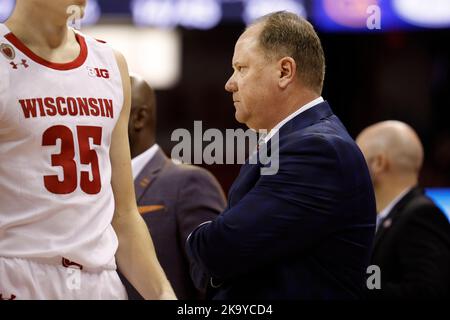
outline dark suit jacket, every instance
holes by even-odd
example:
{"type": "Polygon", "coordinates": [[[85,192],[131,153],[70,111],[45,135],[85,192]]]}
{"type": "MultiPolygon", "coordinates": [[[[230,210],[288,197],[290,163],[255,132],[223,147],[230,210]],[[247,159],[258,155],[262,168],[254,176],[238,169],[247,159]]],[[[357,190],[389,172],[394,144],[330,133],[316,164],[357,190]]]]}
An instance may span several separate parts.
{"type": "MultiPolygon", "coordinates": [[[[226,202],[223,192],[216,179],[206,170],[198,167],[187,165],[176,165],[159,149],[135,180],[135,188],[138,206],[150,232],[159,261],[167,276],[176,294],[179,299],[198,299],[205,296],[195,288],[189,274],[189,264],[185,252],[185,241],[194,228],[204,221],[215,219],[220,212],[225,208],[226,202]]],[[[130,299],[143,299],[126,279],[122,278],[130,299]]]]}
{"type": "Polygon", "coordinates": [[[422,189],[416,187],[406,194],[393,208],[386,218],[381,222],[376,234],[372,260],[372,264],[380,266],[381,276],[381,290],[369,290],[369,297],[381,299],[436,298],[449,298],[450,280],[450,225],[446,217],[436,205],[429,198],[425,196],[422,189]]]}
{"type": "Polygon", "coordinates": [[[376,217],[374,195],[366,163],[361,152],[340,121],[332,112],[326,101],[302,113],[286,123],[279,132],[279,172],[275,175],[260,175],[260,165],[244,164],[229,193],[228,207],[214,222],[201,226],[195,230],[189,239],[186,247],[196,273],[200,270],[210,277],[209,295],[214,299],[358,299],[364,293],[365,275],[370,257],[376,217]],[[211,283],[218,288],[212,289],[211,283]]]}

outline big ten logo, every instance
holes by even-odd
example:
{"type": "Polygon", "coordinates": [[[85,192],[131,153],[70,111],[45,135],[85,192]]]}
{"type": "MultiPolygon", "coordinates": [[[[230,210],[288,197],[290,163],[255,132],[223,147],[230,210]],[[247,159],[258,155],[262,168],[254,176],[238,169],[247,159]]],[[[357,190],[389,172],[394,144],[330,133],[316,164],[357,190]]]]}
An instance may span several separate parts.
{"type": "Polygon", "coordinates": [[[65,270],[67,270],[67,274],[66,285],[69,290],[80,290],[81,286],[81,270],[74,268],[70,268],[70,267],[65,270]]]}
{"type": "Polygon", "coordinates": [[[107,79],[109,79],[109,71],[106,69],[95,68],[87,67],[88,72],[89,76],[94,77],[102,78],[107,79]]]}
{"type": "Polygon", "coordinates": [[[68,26],[73,28],[77,30],[81,30],[81,20],[84,14],[84,9],[82,6],[76,5],[71,5],[67,7],[66,13],[68,14],[67,23],[68,26]]]}
{"type": "Polygon", "coordinates": [[[367,267],[366,273],[369,275],[366,281],[367,288],[370,290],[378,289],[377,290],[381,289],[381,270],[379,266],[377,265],[371,265],[367,267]]]}

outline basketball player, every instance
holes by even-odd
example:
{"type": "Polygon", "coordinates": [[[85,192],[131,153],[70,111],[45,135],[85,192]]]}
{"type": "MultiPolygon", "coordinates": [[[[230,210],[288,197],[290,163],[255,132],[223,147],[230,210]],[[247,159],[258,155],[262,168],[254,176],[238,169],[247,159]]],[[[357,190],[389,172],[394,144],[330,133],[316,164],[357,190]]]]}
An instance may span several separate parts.
{"type": "Polygon", "coordinates": [[[158,261],[146,226],[137,211],[132,180],[127,130],[130,101],[130,84],[126,62],[121,54],[114,51],[106,44],[81,34],[67,27],[67,8],[73,4],[85,8],[86,0],[17,0],[14,12],[5,24],[0,24],[0,299],[126,299],[126,292],[116,273],[116,260],[124,274],[146,299],[175,299],[175,295],[158,261]]]}

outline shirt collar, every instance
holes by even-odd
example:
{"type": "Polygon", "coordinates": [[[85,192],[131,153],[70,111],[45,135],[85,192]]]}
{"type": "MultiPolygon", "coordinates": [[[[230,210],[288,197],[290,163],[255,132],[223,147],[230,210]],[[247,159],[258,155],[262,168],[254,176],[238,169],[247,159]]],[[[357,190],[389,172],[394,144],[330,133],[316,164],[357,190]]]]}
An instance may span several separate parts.
{"type": "Polygon", "coordinates": [[[300,114],[320,103],[324,102],[323,96],[322,98],[321,96],[317,98],[304,105],[278,123],[273,129],[271,129],[269,133],[263,137],[264,144],[265,143],[267,143],[271,137],[272,137],[279,131],[282,126],[295,117],[300,114]]]}
{"type": "Polygon", "coordinates": [[[377,217],[377,228],[378,226],[378,225],[382,220],[386,218],[396,204],[412,189],[409,187],[405,189],[396,197],[379,213],[377,217]]]}
{"type": "Polygon", "coordinates": [[[159,149],[159,145],[155,144],[152,146],[144,152],[135,157],[131,160],[133,179],[137,179],[136,178],[140,173],[149,161],[151,161],[154,156],[159,149]]]}

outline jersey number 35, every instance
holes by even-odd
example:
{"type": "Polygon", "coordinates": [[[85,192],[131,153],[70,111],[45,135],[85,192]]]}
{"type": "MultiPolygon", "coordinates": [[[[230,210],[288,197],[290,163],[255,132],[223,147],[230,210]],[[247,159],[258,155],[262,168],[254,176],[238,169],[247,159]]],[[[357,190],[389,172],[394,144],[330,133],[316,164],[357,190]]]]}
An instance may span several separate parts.
{"type": "MultiPolygon", "coordinates": [[[[63,168],[63,181],[59,180],[58,175],[48,175],[44,176],[44,185],[49,192],[56,194],[68,194],[74,192],[78,185],[77,177],[78,175],[77,163],[75,160],[75,148],[74,137],[71,129],[62,125],[57,125],[49,128],[43,133],[42,142],[42,146],[55,146],[58,139],[61,140],[61,150],[60,154],[52,154],[51,161],[52,166],[59,166],[63,168]]],[[[99,193],[101,189],[101,181],[99,167],[98,157],[95,150],[90,149],[90,138],[92,138],[94,145],[101,145],[102,135],[102,128],[94,126],[76,126],[78,139],[80,163],[84,165],[90,165],[92,172],[92,179],[90,179],[90,171],[80,171],[80,186],[82,191],[91,195],[99,193]]]]}

